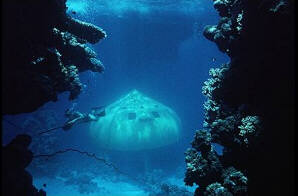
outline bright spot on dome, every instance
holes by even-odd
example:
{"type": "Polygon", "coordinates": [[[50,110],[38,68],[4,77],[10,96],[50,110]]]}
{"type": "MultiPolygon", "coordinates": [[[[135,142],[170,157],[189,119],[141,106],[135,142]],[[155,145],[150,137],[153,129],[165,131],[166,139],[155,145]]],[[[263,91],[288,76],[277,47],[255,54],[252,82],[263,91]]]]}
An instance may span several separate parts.
{"type": "Polygon", "coordinates": [[[97,140],[99,145],[104,148],[126,151],[148,149],[152,149],[171,144],[178,141],[180,133],[180,120],[174,111],[170,108],[150,98],[145,96],[136,90],[133,90],[125,96],[121,98],[117,101],[106,107],[106,115],[97,121],[90,124],[90,134],[97,140]]]}

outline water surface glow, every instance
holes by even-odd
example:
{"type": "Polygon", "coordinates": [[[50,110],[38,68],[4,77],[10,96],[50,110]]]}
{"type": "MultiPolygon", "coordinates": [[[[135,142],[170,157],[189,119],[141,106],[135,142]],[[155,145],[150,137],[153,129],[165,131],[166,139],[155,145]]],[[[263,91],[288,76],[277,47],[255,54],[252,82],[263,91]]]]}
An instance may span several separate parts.
{"type": "Polygon", "coordinates": [[[202,0],[164,0],[166,1],[160,0],[87,0],[83,1],[79,0],[68,0],[67,3],[68,11],[74,11],[81,14],[85,14],[95,12],[102,13],[100,14],[115,15],[122,17],[126,12],[130,12],[132,11],[137,12],[143,14],[147,14],[153,12],[170,11],[181,12],[186,14],[190,14],[201,11],[204,9],[201,5],[202,5],[202,0]]]}

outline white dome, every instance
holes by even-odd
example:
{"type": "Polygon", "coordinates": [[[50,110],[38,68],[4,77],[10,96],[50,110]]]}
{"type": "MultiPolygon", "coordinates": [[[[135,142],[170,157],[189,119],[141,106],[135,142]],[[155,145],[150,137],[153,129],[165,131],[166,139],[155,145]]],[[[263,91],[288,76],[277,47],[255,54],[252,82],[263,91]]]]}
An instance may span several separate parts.
{"type": "Polygon", "coordinates": [[[98,144],[103,148],[120,150],[125,151],[134,150],[151,149],[167,145],[178,141],[179,137],[180,121],[177,115],[173,110],[154,100],[141,94],[137,90],[133,90],[125,96],[114,103],[106,107],[106,115],[95,122],[92,122],[90,126],[90,132],[93,137],[98,140],[98,144]]]}

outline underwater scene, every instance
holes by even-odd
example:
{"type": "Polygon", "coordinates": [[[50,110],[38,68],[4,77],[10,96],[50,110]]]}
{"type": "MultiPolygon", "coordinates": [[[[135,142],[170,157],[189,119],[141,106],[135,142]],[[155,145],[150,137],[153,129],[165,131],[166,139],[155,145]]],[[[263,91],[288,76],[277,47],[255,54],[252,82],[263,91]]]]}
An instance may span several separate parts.
{"type": "Polygon", "coordinates": [[[2,3],[4,14],[2,37],[2,176],[2,195],[7,196],[174,196],[202,196],[291,195],[293,188],[293,168],[294,92],[294,54],[292,45],[294,37],[293,3],[289,0],[247,2],[243,0],[38,0],[27,1],[7,0],[2,3]],[[275,64],[283,63],[284,69],[276,69],[275,64]],[[267,190],[268,185],[280,188],[267,190]],[[285,134],[278,134],[281,128],[285,134]]]}

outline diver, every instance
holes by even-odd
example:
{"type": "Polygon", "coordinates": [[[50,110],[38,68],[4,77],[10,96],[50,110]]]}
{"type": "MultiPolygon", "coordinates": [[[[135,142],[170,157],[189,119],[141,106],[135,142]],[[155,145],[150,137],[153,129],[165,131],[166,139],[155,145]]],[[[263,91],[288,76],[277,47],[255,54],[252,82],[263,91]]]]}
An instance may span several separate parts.
{"type": "Polygon", "coordinates": [[[39,132],[38,135],[42,135],[43,134],[48,133],[61,128],[65,131],[66,131],[72,128],[73,125],[87,122],[96,121],[101,117],[105,116],[105,107],[103,106],[98,106],[100,107],[95,107],[91,108],[91,112],[89,113],[82,113],[73,109],[75,107],[70,108],[65,111],[65,116],[69,119],[63,124],[65,125],[55,127],[39,132]]]}
{"type": "MultiPolygon", "coordinates": [[[[68,109],[65,111],[65,115],[68,119],[62,126],[58,126],[41,131],[33,135],[40,135],[48,133],[61,128],[65,131],[66,131],[72,128],[73,125],[87,122],[96,121],[101,117],[105,116],[106,112],[105,111],[105,106],[103,106],[95,107],[91,108],[91,112],[85,114],[74,110],[74,105],[72,108],[68,109]]],[[[1,118],[5,121],[11,125],[21,130],[24,129],[16,125],[12,122],[4,118],[1,118]]]]}
{"type": "Polygon", "coordinates": [[[66,123],[62,126],[62,129],[66,131],[70,129],[71,129],[74,124],[78,124],[93,121],[97,121],[100,117],[105,116],[105,110],[104,106],[99,106],[101,107],[94,107],[92,108],[90,113],[82,113],[71,108],[72,109],[68,109],[65,111],[65,115],[68,119],[66,123]]]}

